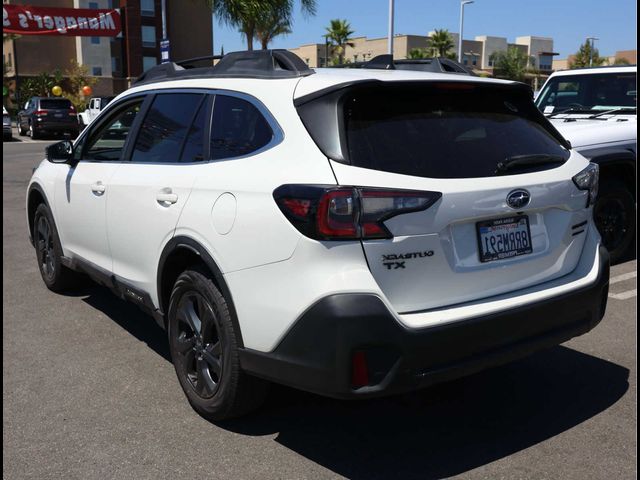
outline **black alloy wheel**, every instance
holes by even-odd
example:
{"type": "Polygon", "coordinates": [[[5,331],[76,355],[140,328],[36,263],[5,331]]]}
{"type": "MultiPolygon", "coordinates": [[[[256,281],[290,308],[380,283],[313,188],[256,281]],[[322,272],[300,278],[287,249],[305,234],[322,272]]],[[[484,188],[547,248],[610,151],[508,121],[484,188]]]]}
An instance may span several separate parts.
{"type": "Polygon", "coordinates": [[[204,399],[212,398],[218,390],[224,366],[223,361],[219,322],[210,303],[199,292],[191,291],[185,293],[181,298],[176,311],[177,325],[177,330],[173,335],[174,349],[179,355],[175,360],[176,367],[182,369],[183,375],[187,378],[190,385],[198,396],[204,399]]]}
{"type": "Polygon", "coordinates": [[[39,267],[42,275],[45,280],[53,281],[56,273],[55,260],[55,253],[53,232],[50,224],[46,216],[39,216],[36,226],[36,240],[37,258],[39,263],[39,267]]]}

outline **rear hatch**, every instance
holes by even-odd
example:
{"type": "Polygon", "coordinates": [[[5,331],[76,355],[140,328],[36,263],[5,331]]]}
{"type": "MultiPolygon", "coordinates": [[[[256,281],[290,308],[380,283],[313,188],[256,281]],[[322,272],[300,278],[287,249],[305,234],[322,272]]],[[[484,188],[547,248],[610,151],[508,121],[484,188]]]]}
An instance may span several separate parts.
{"type": "MultiPolygon", "coordinates": [[[[396,215],[383,222],[393,238],[361,240],[372,275],[398,313],[423,311],[472,301],[518,290],[568,274],[574,269],[581,254],[585,236],[584,229],[588,215],[585,196],[573,183],[572,176],[585,166],[585,160],[568,150],[568,145],[535,107],[529,89],[523,86],[465,81],[409,82],[373,82],[353,85],[315,98],[297,100],[298,111],[309,132],[330,159],[338,184],[343,185],[442,193],[441,197],[426,209],[396,215]]],[[[362,202],[371,202],[363,193],[362,202]]]]}
{"type": "Polygon", "coordinates": [[[39,110],[35,111],[37,116],[47,123],[72,123],[77,121],[75,109],[71,104],[70,100],[61,98],[49,98],[40,100],[39,110]]]}

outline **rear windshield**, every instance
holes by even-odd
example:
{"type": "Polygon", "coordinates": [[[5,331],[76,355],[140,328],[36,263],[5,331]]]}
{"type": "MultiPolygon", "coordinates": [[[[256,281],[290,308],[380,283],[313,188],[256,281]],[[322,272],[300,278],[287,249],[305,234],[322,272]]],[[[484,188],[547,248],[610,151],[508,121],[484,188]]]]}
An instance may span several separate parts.
{"type": "MultiPolygon", "coordinates": [[[[407,86],[377,87],[352,90],[344,99],[343,108],[347,161],[354,166],[408,175],[435,178],[465,178],[497,176],[497,164],[516,156],[528,155],[561,157],[563,162],[570,154],[561,144],[552,128],[535,107],[529,93],[522,89],[511,89],[482,86],[459,82],[446,82],[407,86]]],[[[513,171],[509,174],[522,173],[558,167],[558,162],[551,164],[542,164],[522,170],[513,171]]]]}
{"type": "Polygon", "coordinates": [[[40,99],[40,108],[45,109],[70,109],[71,105],[70,101],[66,99],[40,99]]]}

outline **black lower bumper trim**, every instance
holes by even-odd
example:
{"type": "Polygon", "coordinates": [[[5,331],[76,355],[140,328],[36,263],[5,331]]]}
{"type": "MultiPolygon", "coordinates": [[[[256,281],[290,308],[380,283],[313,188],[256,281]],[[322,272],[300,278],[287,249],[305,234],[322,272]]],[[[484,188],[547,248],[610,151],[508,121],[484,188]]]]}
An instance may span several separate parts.
{"type": "Polygon", "coordinates": [[[248,373],[273,381],[335,398],[351,398],[377,396],[411,391],[517,359],[541,349],[557,345],[594,328],[603,317],[608,294],[609,262],[607,250],[601,247],[599,276],[596,281],[587,287],[550,299],[495,314],[419,330],[409,330],[400,325],[378,296],[363,294],[337,294],[322,299],[304,313],[273,352],[265,353],[243,348],[240,353],[241,365],[248,373]],[[356,389],[351,386],[351,364],[354,351],[365,351],[370,384],[356,389]]]}

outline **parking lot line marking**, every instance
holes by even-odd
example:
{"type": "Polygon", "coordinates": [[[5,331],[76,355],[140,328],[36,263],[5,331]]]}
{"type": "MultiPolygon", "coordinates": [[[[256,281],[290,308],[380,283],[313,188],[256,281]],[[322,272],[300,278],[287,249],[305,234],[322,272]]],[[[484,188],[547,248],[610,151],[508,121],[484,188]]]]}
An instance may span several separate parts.
{"type": "Polygon", "coordinates": [[[612,298],[618,300],[625,300],[636,296],[637,295],[637,291],[638,290],[635,289],[631,290],[616,294],[610,293],[608,295],[609,298],[612,298]]]}
{"type": "Polygon", "coordinates": [[[637,276],[637,272],[633,271],[635,272],[631,272],[615,276],[615,277],[610,278],[610,284],[614,284],[617,283],[634,278],[637,276]]]}

